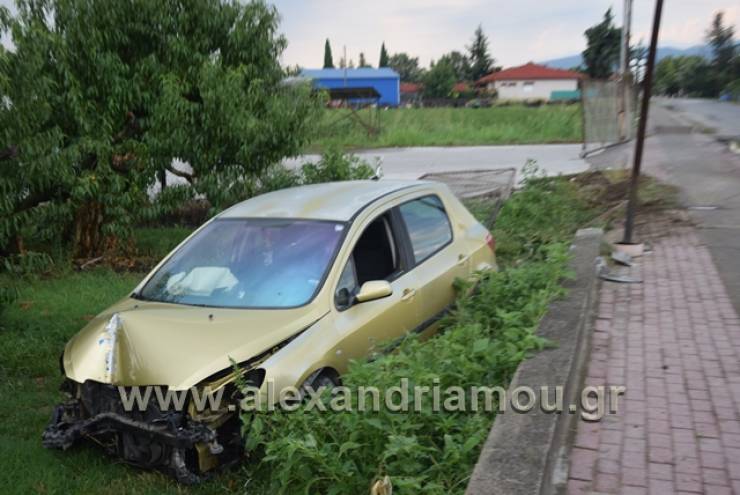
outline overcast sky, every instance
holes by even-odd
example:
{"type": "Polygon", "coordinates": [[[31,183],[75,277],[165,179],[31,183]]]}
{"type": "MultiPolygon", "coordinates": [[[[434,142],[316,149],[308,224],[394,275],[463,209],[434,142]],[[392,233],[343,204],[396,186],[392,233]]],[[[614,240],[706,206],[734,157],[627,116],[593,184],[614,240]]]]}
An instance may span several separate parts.
{"type": "MultiPolygon", "coordinates": [[[[388,51],[392,53],[404,51],[419,58],[423,65],[454,49],[461,50],[468,44],[477,25],[481,24],[489,40],[491,53],[499,65],[510,66],[580,53],[585,45],[583,31],[600,20],[610,5],[616,15],[616,23],[621,25],[622,1],[590,0],[344,0],[273,0],[282,16],[282,30],[290,43],[283,57],[283,63],[305,67],[320,67],[323,62],[324,40],[330,38],[336,65],[345,44],[349,58],[356,62],[360,52],[364,52],[368,62],[377,66],[381,42],[385,41],[388,51]]],[[[740,3],[736,0],[665,0],[660,45],[683,48],[703,43],[704,33],[715,11],[724,10],[727,20],[736,25],[740,23],[740,3]]],[[[643,38],[648,43],[655,0],[633,0],[633,40],[643,38]]]]}
{"type": "MultiPolygon", "coordinates": [[[[273,0],[282,17],[281,30],[288,38],[289,44],[282,61],[287,65],[298,65],[309,68],[322,66],[324,39],[330,38],[336,64],[345,45],[349,58],[357,62],[360,51],[364,52],[368,62],[377,66],[381,42],[385,41],[388,51],[392,53],[404,51],[419,58],[423,65],[451,50],[462,50],[468,44],[477,25],[481,24],[489,39],[491,53],[499,65],[510,66],[575,54],[584,49],[583,31],[601,19],[605,10],[611,6],[616,15],[616,22],[621,25],[622,1],[592,0],[323,0],[273,0]]],[[[660,45],[683,48],[703,43],[704,33],[715,11],[723,10],[729,23],[740,25],[740,5],[737,0],[665,0],[660,45]]],[[[633,39],[648,41],[655,0],[634,0],[633,15],[633,39]]],[[[0,5],[12,7],[12,0],[0,0],[0,5]]]]}

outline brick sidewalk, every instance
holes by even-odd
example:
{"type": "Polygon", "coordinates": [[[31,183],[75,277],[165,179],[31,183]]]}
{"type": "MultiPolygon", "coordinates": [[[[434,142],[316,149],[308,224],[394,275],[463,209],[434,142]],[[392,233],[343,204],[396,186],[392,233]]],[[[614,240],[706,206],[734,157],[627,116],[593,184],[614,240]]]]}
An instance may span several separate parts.
{"type": "Polygon", "coordinates": [[[601,422],[591,423],[580,421],[571,458],[568,493],[671,494],[675,493],[740,494],[740,321],[732,306],[707,248],[702,246],[692,226],[671,228],[670,235],[652,239],[653,251],[638,259],[629,273],[643,279],[643,284],[622,284],[607,282],[602,284],[586,385],[626,385],[627,391],[621,399],[618,414],[605,417],[601,422]]]}

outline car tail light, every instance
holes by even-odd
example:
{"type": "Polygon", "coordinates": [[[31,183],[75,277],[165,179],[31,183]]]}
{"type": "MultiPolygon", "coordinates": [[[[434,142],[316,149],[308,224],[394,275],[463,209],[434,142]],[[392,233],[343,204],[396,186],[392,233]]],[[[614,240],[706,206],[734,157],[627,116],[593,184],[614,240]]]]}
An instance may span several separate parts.
{"type": "Polygon", "coordinates": [[[495,252],[496,243],[495,239],[490,232],[486,236],[486,242],[490,248],[491,250],[495,252]]]}

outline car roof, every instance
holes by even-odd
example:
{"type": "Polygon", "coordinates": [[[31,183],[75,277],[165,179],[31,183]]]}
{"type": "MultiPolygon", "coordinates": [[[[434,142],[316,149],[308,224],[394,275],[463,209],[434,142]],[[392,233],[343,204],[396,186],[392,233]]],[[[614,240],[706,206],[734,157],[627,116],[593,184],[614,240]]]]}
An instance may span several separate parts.
{"type": "Polygon", "coordinates": [[[366,180],[333,182],[288,188],[260,195],[235,205],[220,214],[218,218],[293,218],[344,221],[349,221],[367,205],[386,195],[402,190],[418,188],[436,183],[426,181],[412,180],[382,180],[366,180]]]}

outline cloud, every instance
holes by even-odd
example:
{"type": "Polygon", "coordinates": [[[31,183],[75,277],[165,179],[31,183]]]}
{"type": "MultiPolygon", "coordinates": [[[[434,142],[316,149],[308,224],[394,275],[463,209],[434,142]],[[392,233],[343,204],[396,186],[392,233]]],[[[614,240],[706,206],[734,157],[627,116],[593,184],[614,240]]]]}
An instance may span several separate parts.
{"type": "MultiPolygon", "coordinates": [[[[564,0],[554,1],[532,0],[503,1],[465,0],[375,0],[371,2],[351,2],[335,0],[320,0],[309,2],[293,0],[274,0],[283,17],[282,29],[290,42],[283,58],[285,63],[310,67],[319,66],[323,60],[323,45],[326,38],[331,40],[336,62],[345,45],[349,57],[356,61],[361,50],[372,64],[376,64],[380,45],[383,40],[391,53],[404,51],[418,57],[425,65],[448,51],[464,49],[477,25],[481,24],[489,38],[491,51],[498,63],[507,66],[578,53],[585,48],[584,30],[600,21],[607,8],[612,7],[616,24],[621,24],[622,2],[617,0],[564,0]]],[[[735,0],[672,0],[665,3],[660,45],[683,47],[703,43],[705,31],[715,11],[725,10],[727,22],[738,24],[738,8],[735,0]]],[[[633,40],[648,42],[654,6],[654,1],[636,0],[633,7],[633,40]]]]}

